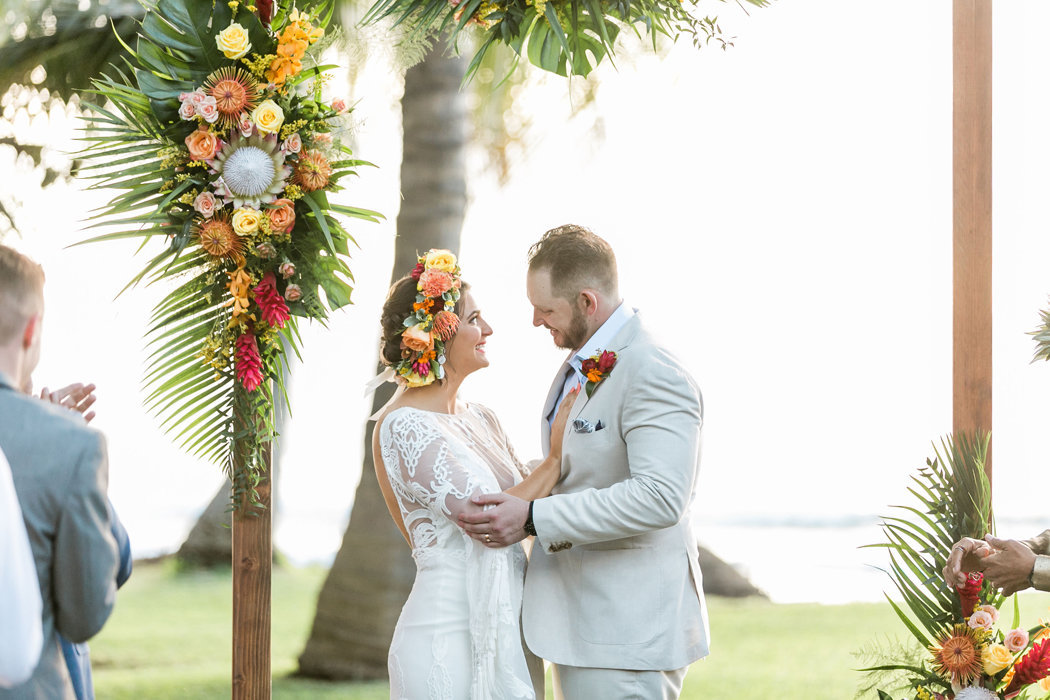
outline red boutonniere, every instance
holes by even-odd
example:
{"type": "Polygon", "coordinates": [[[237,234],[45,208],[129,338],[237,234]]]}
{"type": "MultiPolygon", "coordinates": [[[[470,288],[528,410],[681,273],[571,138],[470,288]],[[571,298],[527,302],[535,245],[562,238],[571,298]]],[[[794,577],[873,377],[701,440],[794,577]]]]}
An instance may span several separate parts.
{"type": "Polygon", "coordinates": [[[604,351],[583,361],[581,369],[587,378],[585,389],[587,396],[590,397],[597,386],[608,374],[615,366],[617,359],[616,353],[611,351],[604,351]]]}

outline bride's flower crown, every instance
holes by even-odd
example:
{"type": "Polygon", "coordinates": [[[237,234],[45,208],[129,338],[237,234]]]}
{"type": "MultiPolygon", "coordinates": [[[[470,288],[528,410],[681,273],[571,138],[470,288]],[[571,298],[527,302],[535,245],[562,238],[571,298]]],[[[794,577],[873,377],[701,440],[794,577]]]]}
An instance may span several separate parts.
{"type": "Polygon", "coordinates": [[[460,318],[454,313],[454,308],[460,297],[461,273],[456,256],[448,250],[432,249],[418,258],[416,266],[411,275],[417,282],[417,292],[412,311],[404,321],[405,330],[401,334],[401,361],[394,366],[395,372],[410,387],[426,386],[435,380],[444,378],[445,345],[457,332],[460,318]]]}

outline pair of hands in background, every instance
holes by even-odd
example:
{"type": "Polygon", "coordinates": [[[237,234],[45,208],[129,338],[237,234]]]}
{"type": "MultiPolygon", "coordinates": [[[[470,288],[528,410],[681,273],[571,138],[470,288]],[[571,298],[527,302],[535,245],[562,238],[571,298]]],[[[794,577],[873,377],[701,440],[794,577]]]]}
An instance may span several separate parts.
{"type": "Polygon", "coordinates": [[[993,586],[1002,589],[1003,595],[1009,595],[1029,587],[1029,582],[1036,560],[1036,555],[1028,546],[1017,540],[1000,539],[987,534],[984,539],[965,538],[954,544],[942,573],[947,584],[954,588],[965,583],[967,574],[974,571],[980,571],[993,586]]]}
{"type": "Polygon", "coordinates": [[[81,414],[86,422],[90,422],[96,415],[94,411],[89,410],[96,400],[94,392],[96,386],[92,384],[75,383],[51,392],[46,386],[41,391],[38,397],[42,400],[66,407],[81,414]]]}

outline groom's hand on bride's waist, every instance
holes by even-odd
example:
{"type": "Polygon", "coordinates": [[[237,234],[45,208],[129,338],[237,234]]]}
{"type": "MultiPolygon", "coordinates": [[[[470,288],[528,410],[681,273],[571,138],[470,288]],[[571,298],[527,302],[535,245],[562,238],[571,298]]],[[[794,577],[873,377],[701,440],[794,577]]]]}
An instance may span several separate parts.
{"type": "Polygon", "coordinates": [[[529,502],[515,496],[503,493],[478,494],[471,497],[469,506],[458,515],[458,524],[474,539],[489,547],[503,547],[523,540],[526,536],[524,527],[528,514],[529,502]]]}

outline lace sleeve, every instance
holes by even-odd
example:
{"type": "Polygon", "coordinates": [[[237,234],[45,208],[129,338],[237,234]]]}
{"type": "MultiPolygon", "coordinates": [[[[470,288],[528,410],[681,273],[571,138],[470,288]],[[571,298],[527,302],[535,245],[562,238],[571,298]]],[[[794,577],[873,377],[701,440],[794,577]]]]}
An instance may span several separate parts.
{"type": "Polygon", "coordinates": [[[425,412],[413,410],[397,410],[386,417],[381,428],[381,448],[385,470],[403,513],[406,527],[411,533],[421,520],[430,520],[416,511],[422,510],[430,513],[439,514],[453,522],[466,506],[471,495],[483,485],[482,480],[462,464],[449,440],[425,412]]]}

